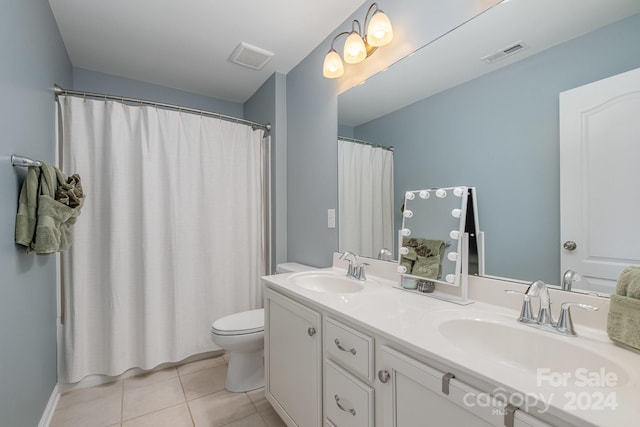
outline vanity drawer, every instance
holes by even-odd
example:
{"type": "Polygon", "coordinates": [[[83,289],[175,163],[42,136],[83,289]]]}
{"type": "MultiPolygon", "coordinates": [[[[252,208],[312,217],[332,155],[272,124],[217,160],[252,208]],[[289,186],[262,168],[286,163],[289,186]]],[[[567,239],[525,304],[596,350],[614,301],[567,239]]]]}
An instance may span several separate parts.
{"type": "Polygon", "coordinates": [[[331,361],[327,360],[325,363],[325,378],[324,391],[325,413],[327,425],[334,425],[338,427],[348,426],[351,427],[373,427],[374,423],[374,417],[373,412],[374,406],[374,390],[347,372],[331,361]]]}
{"type": "Polygon", "coordinates": [[[357,374],[372,381],[374,380],[374,363],[373,358],[374,352],[373,348],[374,340],[370,337],[343,324],[331,318],[326,318],[324,339],[325,343],[324,347],[328,357],[339,363],[339,364],[357,374]]]}

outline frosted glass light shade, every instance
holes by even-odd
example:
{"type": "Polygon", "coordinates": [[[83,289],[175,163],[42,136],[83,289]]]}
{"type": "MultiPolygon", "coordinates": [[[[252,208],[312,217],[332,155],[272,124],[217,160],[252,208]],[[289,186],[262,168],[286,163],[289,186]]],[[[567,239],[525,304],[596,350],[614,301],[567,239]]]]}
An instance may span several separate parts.
{"type": "Polygon", "coordinates": [[[323,67],[323,76],[326,78],[338,78],[344,74],[344,66],[341,59],[339,54],[333,49],[326,55],[324,60],[323,67]]]}
{"type": "Polygon", "coordinates": [[[348,63],[353,64],[358,63],[362,61],[366,58],[366,48],[364,42],[361,37],[357,32],[352,31],[345,42],[344,49],[344,61],[348,63]]]}
{"type": "Polygon", "coordinates": [[[393,38],[393,30],[389,19],[381,10],[377,10],[373,15],[369,23],[367,31],[367,41],[369,45],[379,47],[387,45],[393,38]]]}

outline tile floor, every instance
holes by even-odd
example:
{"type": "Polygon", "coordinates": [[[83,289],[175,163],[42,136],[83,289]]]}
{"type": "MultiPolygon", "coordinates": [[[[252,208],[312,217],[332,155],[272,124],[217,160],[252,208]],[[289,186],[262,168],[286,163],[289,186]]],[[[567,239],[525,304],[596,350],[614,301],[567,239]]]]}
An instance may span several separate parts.
{"type": "Polygon", "coordinates": [[[103,385],[68,392],[61,396],[51,423],[51,427],[254,427],[281,427],[285,425],[264,397],[264,388],[246,393],[230,393],[225,388],[227,356],[224,355],[134,377],[103,385]]]}

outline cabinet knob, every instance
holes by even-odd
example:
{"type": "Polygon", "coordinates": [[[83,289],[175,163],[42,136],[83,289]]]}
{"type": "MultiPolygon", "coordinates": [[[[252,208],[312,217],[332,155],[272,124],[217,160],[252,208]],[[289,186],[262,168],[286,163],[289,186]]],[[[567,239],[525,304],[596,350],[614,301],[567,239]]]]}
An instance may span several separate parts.
{"type": "Polygon", "coordinates": [[[310,336],[314,336],[316,333],[316,329],[313,327],[309,327],[307,331],[308,335],[310,336]]]}
{"type": "Polygon", "coordinates": [[[572,251],[576,249],[577,248],[577,244],[573,241],[567,241],[563,243],[563,248],[569,251],[572,251]]]}
{"type": "Polygon", "coordinates": [[[389,372],[385,370],[380,370],[378,373],[378,377],[381,382],[383,383],[387,383],[389,380],[391,376],[389,372]]]}

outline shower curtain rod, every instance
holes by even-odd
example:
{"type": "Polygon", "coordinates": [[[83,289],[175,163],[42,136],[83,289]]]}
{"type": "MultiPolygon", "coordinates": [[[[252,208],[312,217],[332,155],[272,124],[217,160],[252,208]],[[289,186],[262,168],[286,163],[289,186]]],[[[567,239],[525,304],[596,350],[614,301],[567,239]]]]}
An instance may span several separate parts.
{"type": "Polygon", "coordinates": [[[160,107],[214,117],[223,120],[234,122],[251,126],[254,130],[259,129],[265,130],[268,133],[271,129],[271,124],[263,124],[244,119],[234,117],[225,115],[219,113],[202,110],[176,105],[127,97],[73,90],[64,89],[58,85],[54,83],[54,92],[56,96],[61,95],[68,95],[94,98],[107,100],[113,100],[151,106],[160,107]]]}
{"type": "Polygon", "coordinates": [[[338,139],[361,144],[368,145],[376,148],[380,148],[394,152],[394,147],[392,146],[389,147],[381,145],[358,139],[340,136],[338,136],[338,139]]]}

